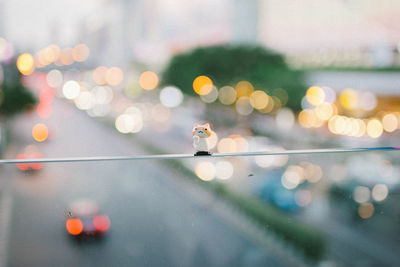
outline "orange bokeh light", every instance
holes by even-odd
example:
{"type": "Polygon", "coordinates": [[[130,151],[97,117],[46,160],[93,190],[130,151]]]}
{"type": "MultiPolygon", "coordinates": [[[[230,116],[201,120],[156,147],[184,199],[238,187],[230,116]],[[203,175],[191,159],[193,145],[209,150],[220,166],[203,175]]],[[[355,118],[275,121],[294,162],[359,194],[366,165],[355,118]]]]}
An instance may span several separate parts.
{"type": "Polygon", "coordinates": [[[48,137],[48,128],[45,124],[39,123],[35,125],[32,130],[32,135],[35,140],[39,142],[41,142],[45,141],[48,137]]]}
{"type": "Polygon", "coordinates": [[[151,71],[146,71],[141,74],[139,79],[139,83],[142,88],[146,90],[153,90],[158,84],[159,80],[157,74],[151,71]]]}
{"type": "Polygon", "coordinates": [[[81,62],[85,61],[88,57],[90,53],[90,51],[87,45],[83,44],[79,44],[75,46],[72,51],[72,56],[73,60],[78,61],[76,62],[81,62]]]}
{"type": "Polygon", "coordinates": [[[107,68],[104,66],[100,66],[96,68],[93,73],[93,79],[97,84],[102,85],[106,84],[107,68]]]}
{"type": "Polygon", "coordinates": [[[122,82],[123,78],[124,77],[123,72],[120,68],[116,67],[111,67],[113,68],[108,69],[106,76],[106,80],[109,85],[114,86],[118,85],[122,82]]]}
{"type": "Polygon", "coordinates": [[[79,235],[83,230],[83,225],[81,219],[71,218],[66,221],[66,228],[69,234],[70,233],[72,235],[79,235]]]}
{"type": "Polygon", "coordinates": [[[206,95],[210,93],[213,87],[213,83],[211,79],[209,77],[202,75],[204,76],[198,76],[193,82],[193,88],[195,92],[199,95],[206,95]]]}

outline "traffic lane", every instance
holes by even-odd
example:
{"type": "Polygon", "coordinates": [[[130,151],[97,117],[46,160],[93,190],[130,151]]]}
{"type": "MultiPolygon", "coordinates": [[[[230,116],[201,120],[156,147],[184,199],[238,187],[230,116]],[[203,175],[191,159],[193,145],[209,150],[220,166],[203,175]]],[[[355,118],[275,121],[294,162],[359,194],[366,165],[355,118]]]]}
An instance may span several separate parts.
{"type": "MultiPolygon", "coordinates": [[[[27,176],[17,172],[14,182],[15,200],[12,228],[12,239],[10,245],[10,263],[14,266],[42,266],[60,264],[85,266],[118,264],[128,266],[133,263],[155,265],[212,265],[216,266],[249,264],[262,265],[275,263],[274,259],[261,249],[251,244],[214,215],[210,214],[209,209],[199,206],[190,199],[173,189],[169,180],[170,173],[164,169],[158,172],[159,162],[130,162],[104,163],[84,164],[47,164],[40,172],[27,176]],[[96,199],[110,216],[112,222],[111,231],[106,239],[99,243],[91,242],[78,245],[66,238],[64,224],[65,208],[69,201],[78,197],[86,197],[96,199]]],[[[123,154],[142,151],[113,131],[83,114],[69,111],[60,112],[58,118],[51,121],[58,124],[56,139],[43,145],[42,149],[46,151],[46,156],[71,154],[77,155],[94,153],[103,154],[123,154]]],[[[65,103],[60,103],[59,110],[66,109],[65,103]]]]}

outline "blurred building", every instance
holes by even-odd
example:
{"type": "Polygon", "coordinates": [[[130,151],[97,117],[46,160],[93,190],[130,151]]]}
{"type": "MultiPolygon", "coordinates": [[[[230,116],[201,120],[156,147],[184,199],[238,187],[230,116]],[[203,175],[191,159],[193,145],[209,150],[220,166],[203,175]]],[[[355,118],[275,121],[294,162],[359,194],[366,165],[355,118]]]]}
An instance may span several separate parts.
{"type": "Polygon", "coordinates": [[[0,37],[3,36],[4,36],[4,29],[5,25],[3,24],[5,24],[4,15],[4,3],[3,1],[5,0],[0,0],[0,37]]]}

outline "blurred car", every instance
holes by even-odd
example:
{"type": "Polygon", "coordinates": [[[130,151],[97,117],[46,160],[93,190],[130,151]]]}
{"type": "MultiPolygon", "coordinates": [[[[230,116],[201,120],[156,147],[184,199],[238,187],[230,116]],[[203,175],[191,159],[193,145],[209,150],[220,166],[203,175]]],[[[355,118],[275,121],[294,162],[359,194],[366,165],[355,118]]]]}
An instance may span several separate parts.
{"type": "Polygon", "coordinates": [[[109,230],[110,226],[110,219],[106,214],[102,214],[100,211],[99,205],[94,201],[86,199],[82,199],[71,202],[67,210],[68,214],[68,218],[66,220],[66,229],[68,233],[72,236],[77,237],[101,237],[109,230]]]}
{"type": "Polygon", "coordinates": [[[282,185],[281,180],[282,172],[270,172],[268,179],[263,181],[258,184],[255,190],[256,195],[263,200],[267,202],[272,204],[282,210],[287,211],[298,211],[301,207],[296,203],[295,198],[295,190],[289,190],[285,189],[282,185]]]}

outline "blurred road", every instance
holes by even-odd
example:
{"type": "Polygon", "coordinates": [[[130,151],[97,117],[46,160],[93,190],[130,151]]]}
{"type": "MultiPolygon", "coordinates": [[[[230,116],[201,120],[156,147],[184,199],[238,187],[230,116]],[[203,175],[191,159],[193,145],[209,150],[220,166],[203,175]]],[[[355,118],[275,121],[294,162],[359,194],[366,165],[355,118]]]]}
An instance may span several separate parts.
{"type": "MultiPolygon", "coordinates": [[[[212,198],[180,181],[178,171],[172,170],[154,161],[123,161],[119,162],[77,163],[58,163],[45,165],[42,170],[32,173],[25,173],[18,170],[15,165],[1,166],[0,179],[4,183],[0,195],[0,213],[2,217],[0,221],[0,251],[0,266],[62,266],[282,266],[276,256],[248,240],[232,228],[227,222],[217,215],[212,198]],[[64,227],[67,204],[76,198],[88,198],[96,200],[111,219],[111,229],[106,238],[100,241],[76,242],[67,235],[64,227]]],[[[44,122],[49,124],[51,139],[36,146],[47,157],[111,155],[121,155],[146,153],[128,139],[100,123],[73,109],[65,103],[55,101],[53,116],[44,122]]],[[[30,134],[33,124],[44,121],[32,114],[20,118],[15,123],[13,141],[6,157],[15,157],[17,153],[22,153],[25,146],[34,143],[30,134]]]]}

